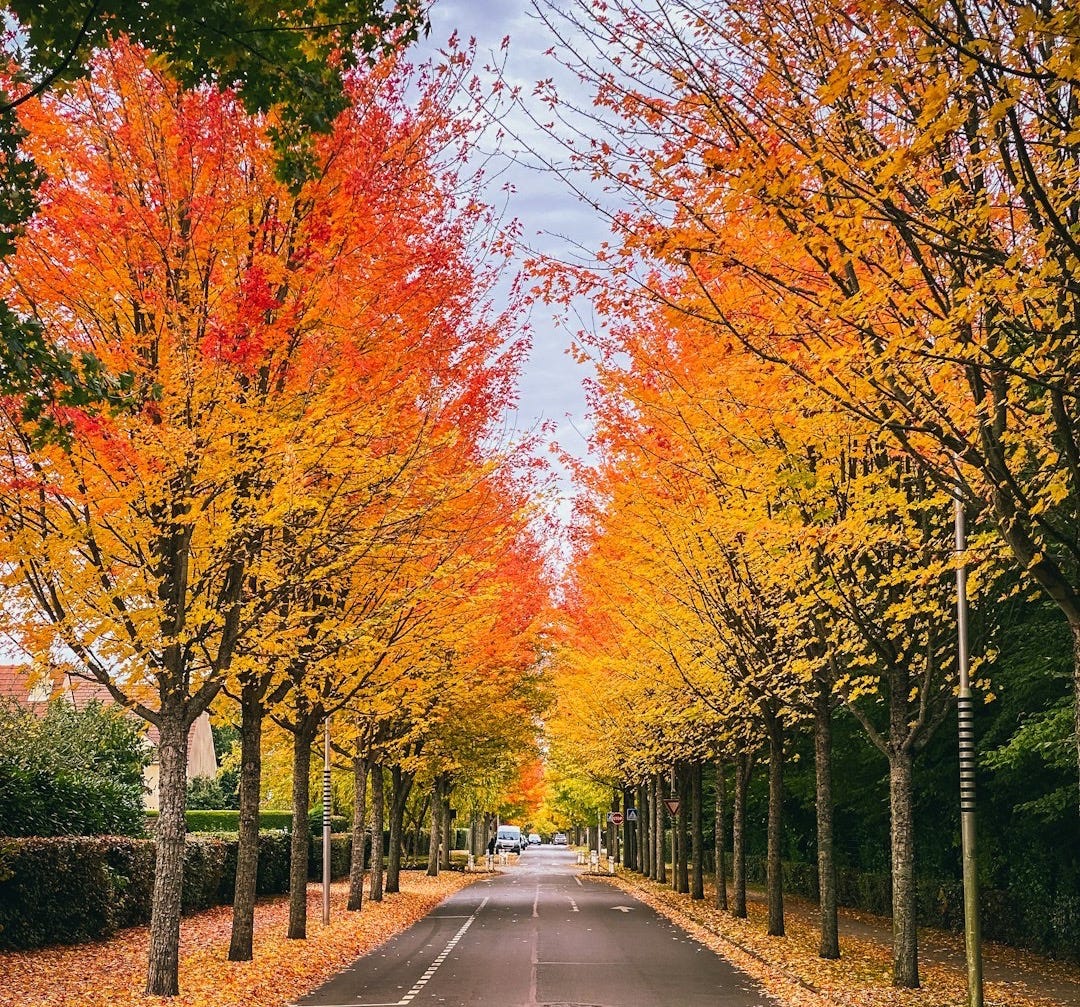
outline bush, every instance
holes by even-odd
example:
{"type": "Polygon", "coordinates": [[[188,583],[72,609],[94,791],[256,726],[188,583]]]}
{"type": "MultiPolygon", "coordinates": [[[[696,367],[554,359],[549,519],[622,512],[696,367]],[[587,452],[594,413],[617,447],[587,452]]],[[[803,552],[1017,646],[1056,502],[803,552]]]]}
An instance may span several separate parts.
{"type": "MultiPolygon", "coordinates": [[[[331,879],[337,879],[348,877],[351,860],[352,838],[350,834],[331,834],[331,879]]],[[[319,880],[322,876],[322,839],[321,835],[312,837],[311,844],[311,853],[309,859],[309,880],[319,880]]]]}
{"type": "Polygon", "coordinates": [[[0,948],[34,948],[51,943],[71,943],[109,937],[122,927],[148,921],[153,882],[153,845],[150,841],[113,837],[62,837],[0,840],[0,948]]]}
{"type": "MultiPolygon", "coordinates": [[[[24,949],[107,938],[123,928],[149,922],[154,876],[155,852],[152,840],[115,837],[0,838],[0,949],[24,949]]],[[[237,844],[235,835],[200,835],[187,838],[181,905],[186,912],[232,902],[235,879],[237,844]]],[[[265,831],[259,835],[258,895],[286,894],[289,881],[289,834],[265,831]]],[[[348,875],[350,836],[335,836],[331,866],[336,878],[348,875]]],[[[321,859],[311,858],[321,871],[321,859]]]]}
{"type": "MultiPolygon", "coordinates": [[[[1024,948],[1071,960],[1080,960],[1080,895],[1061,883],[1054,889],[1045,878],[1043,884],[1027,883],[1000,890],[980,888],[981,924],[984,939],[1024,948]]],[[[918,878],[917,891],[917,918],[920,925],[956,931],[963,929],[964,919],[963,890],[961,881],[918,878]]],[[[839,905],[887,917],[891,916],[891,879],[888,873],[838,868],[837,873],[837,896],[839,905]]],[[[784,892],[815,901],[819,898],[816,865],[784,861],[784,892]]],[[[756,855],[746,857],[748,882],[763,886],[766,881],[766,858],[756,855]]]]}
{"type": "Polygon", "coordinates": [[[201,835],[188,838],[186,842],[181,902],[183,911],[188,912],[212,907],[231,900],[235,883],[235,872],[237,840],[233,837],[228,838],[201,835]],[[226,872],[227,863],[231,859],[231,876],[226,872]],[[228,857],[231,845],[232,857],[228,857]]]}
{"type": "Polygon", "coordinates": [[[216,777],[204,776],[198,776],[188,782],[187,787],[186,806],[188,810],[197,810],[201,809],[212,810],[222,809],[226,807],[226,799],[222,788],[216,777]]]}
{"type": "MultiPolygon", "coordinates": [[[[239,812],[235,810],[217,810],[189,809],[186,813],[186,820],[189,833],[237,833],[239,824],[239,812]]],[[[292,812],[280,810],[266,810],[259,813],[259,830],[275,829],[291,830],[292,812]]]]}
{"type": "MultiPolygon", "coordinates": [[[[321,807],[315,807],[309,814],[309,827],[312,835],[322,835],[323,819],[321,807]]],[[[342,815],[331,815],[331,833],[345,833],[351,831],[351,821],[342,815]]],[[[289,826],[291,829],[291,817],[289,826]]]]}
{"type": "Polygon", "coordinates": [[[6,699],[0,702],[0,835],[12,836],[143,835],[142,770],[146,757],[139,726],[119,709],[94,702],[81,712],[64,699],[48,703],[42,717],[6,699]]]}

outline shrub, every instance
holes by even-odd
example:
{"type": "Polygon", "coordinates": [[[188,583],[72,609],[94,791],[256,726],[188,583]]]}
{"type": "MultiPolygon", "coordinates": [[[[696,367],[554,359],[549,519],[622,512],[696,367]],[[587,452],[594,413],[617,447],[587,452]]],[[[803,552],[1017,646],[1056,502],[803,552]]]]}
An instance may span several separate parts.
{"type": "MultiPolygon", "coordinates": [[[[239,812],[235,810],[221,810],[189,809],[186,813],[187,826],[189,833],[237,833],[239,824],[239,812]]],[[[259,812],[259,826],[261,830],[270,829],[278,829],[287,830],[291,828],[291,812],[280,810],[265,810],[259,812]]]]}
{"type": "Polygon", "coordinates": [[[235,884],[235,850],[237,843],[235,837],[225,838],[201,835],[189,837],[186,842],[181,902],[183,912],[209,908],[231,899],[233,888],[235,884]],[[233,852],[231,878],[226,874],[227,856],[231,844],[233,852]]]}
{"type": "Polygon", "coordinates": [[[0,840],[0,908],[0,946],[7,948],[30,948],[52,943],[73,943],[114,935],[120,927],[148,920],[153,878],[153,846],[149,841],[114,837],[56,837],[0,840]]]}
{"type": "MultiPolygon", "coordinates": [[[[348,876],[351,861],[352,839],[351,834],[331,834],[331,879],[338,879],[348,876]]],[[[322,878],[322,839],[321,835],[312,837],[311,844],[311,854],[309,858],[309,878],[314,881],[322,878]]]]}
{"type": "MultiPolygon", "coordinates": [[[[1012,885],[1008,890],[980,888],[981,922],[984,939],[1030,949],[1065,959],[1080,960],[1080,895],[1061,882],[1054,888],[1046,879],[1041,885],[1024,879],[1028,883],[1012,885]]],[[[920,925],[957,931],[964,927],[962,882],[922,877],[917,882],[917,917],[920,925]]],[[[841,868],[837,872],[837,895],[839,905],[887,917],[891,916],[891,880],[888,872],[870,872],[841,868]]],[[[817,866],[784,861],[784,892],[816,901],[818,897],[817,866]]],[[[765,885],[767,861],[761,855],[747,856],[747,878],[751,884],[765,885]]]]}
{"type": "Polygon", "coordinates": [[[142,770],[146,756],[139,727],[119,709],[94,702],[81,711],[62,699],[48,703],[42,717],[8,700],[0,702],[0,835],[15,836],[101,835],[143,835],[142,770]]]}
{"type": "Polygon", "coordinates": [[[188,782],[187,789],[186,806],[188,810],[205,809],[214,810],[226,808],[226,798],[219,782],[215,777],[205,776],[198,776],[188,782]]]}
{"type": "MultiPolygon", "coordinates": [[[[22,949],[108,938],[124,927],[144,924],[149,921],[154,877],[155,852],[152,840],[115,837],[0,838],[0,949],[22,949]]],[[[187,837],[182,900],[185,912],[231,902],[234,895],[237,842],[235,835],[201,835],[187,837]]],[[[282,832],[264,832],[259,835],[258,895],[281,894],[288,891],[290,835],[282,832]]],[[[350,837],[336,835],[331,864],[337,878],[348,874],[350,837]]]]}
{"type": "MultiPolygon", "coordinates": [[[[323,819],[321,807],[316,807],[309,812],[309,827],[312,835],[322,835],[323,819]]],[[[331,833],[344,833],[351,831],[351,821],[343,816],[339,815],[331,815],[331,833]]],[[[291,817],[289,826],[291,829],[291,817]]]]}

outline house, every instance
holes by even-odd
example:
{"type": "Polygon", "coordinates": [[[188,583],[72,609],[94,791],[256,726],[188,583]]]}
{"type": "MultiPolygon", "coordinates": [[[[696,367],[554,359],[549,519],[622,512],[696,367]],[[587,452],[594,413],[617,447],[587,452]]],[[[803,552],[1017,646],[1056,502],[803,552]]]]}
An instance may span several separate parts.
{"type": "MultiPolygon", "coordinates": [[[[29,666],[0,664],[0,695],[14,698],[20,705],[32,709],[56,697],[67,699],[79,710],[96,700],[111,705],[114,701],[106,688],[98,682],[77,678],[66,673],[57,682],[39,681],[32,684],[29,666]]],[[[193,724],[189,734],[188,747],[187,777],[189,781],[198,776],[215,776],[218,770],[209,717],[205,712],[193,724]]],[[[154,754],[152,760],[144,769],[144,806],[148,809],[158,810],[160,765],[154,754]]],[[[158,734],[155,725],[145,724],[147,742],[153,754],[157,751],[158,734]]]]}

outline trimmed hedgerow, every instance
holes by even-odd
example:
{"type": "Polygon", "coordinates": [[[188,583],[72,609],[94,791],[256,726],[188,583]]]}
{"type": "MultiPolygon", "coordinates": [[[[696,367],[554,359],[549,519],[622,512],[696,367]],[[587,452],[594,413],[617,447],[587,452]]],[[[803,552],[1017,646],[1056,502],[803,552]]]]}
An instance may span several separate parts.
{"type": "MultiPolygon", "coordinates": [[[[985,939],[1025,948],[1073,961],[1080,960],[1080,893],[1059,880],[1056,886],[1046,877],[1032,876],[1006,890],[997,890],[985,887],[980,890],[982,932],[985,939]]],[[[964,927],[962,882],[922,877],[918,882],[916,916],[921,925],[957,931],[964,927]]],[[[888,872],[869,872],[840,867],[837,871],[837,896],[840,905],[888,917],[891,913],[891,881],[888,872]]],[[[784,891],[812,900],[818,900],[817,865],[785,862],[783,866],[784,891]]],[[[766,860],[760,856],[747,856],[747,874],[749,882],[764,885],[766,876],[766,860]]]]}
{"type": "MultiPolygon", "coordinates": [[[[155,851],[153,841],[109,836],[0,839],[0,949],[26,949],[52,944],[68,944],[109,937],[122,928],[145,923],[149,920],[154,876],[155,851]]],[[[233,901],[237,845],[236,835],[191,835],[187,838],[182,897],[183,910],[188,912],[233,901]]],[[[261,896],[288,892],[290,835],[278,831],[260,833],[257,891],[261,896]]],[[[352,840],[347,834],[332,837],[331,875],[337,879],[348,874],[352,840]]],[[[312,877],[321,877],[321,842],[312,842],[312,877]]]]}
{"type": "MultiPolygon", "coordinates": [[[[234,833],[238,831],[239,814],[237,810],[222,809],[214,810],[188,809],[185,814],[188,833],[234,833]]],[[[290,830],[292,817],[289,810],[264,810],[259,812],[259,827],[263,830],[277,829],[290,830]]],[[[147,812],[146,816],[152,828],[157,816],[157,812],[147,812]]]]}
{"type": "Polygon", "coordinates": [[[72,943],[110,936],[123,926],[143,921],[148,915],[153,876],[153,845],[147,841],[114,837],[49,837],[0,840],[0,948],[30,948],[52,943],[72,943]]]}

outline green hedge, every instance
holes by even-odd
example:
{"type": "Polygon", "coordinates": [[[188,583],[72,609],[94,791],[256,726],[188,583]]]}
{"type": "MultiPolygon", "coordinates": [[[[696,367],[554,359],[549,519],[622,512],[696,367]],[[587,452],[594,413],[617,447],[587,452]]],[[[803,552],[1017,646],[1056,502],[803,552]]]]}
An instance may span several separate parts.
{"type": "MultiPolygon", "coordinates": [[[[237,833],[239,824],[239,810],[219,809],[212,810],[190,809],[185,812],[188,834],[223,833],[237,833]]],[[[287,810],[261,810],[259,814],[259,830],[273,830],[292,831],[292,812],[287,810]]],[[[331,817],[332,833],[348,833],[351,829],[351,821],[343,816],[335,815],[331,817]]],[[[322,823],[321,811],[313,811],[309,817],[309,822],[312,832],[321,835],[322,823]]],[[[152,829],[158,815],[157,811],[146,811],[146,816],[149,828],[152,829]]]]}
{"type": "MultiPolygon", "coordinates": [[[[331,878],[345,878],[349,872],[351,860],[352,841],[351,835],[337,834],[331,834],[331,878]]],[[[312,837],[311,848],[311,855],[309,859],[309,878],[314,881],[322,878],[322,835],[312,837]]]]}
{"type": "MultiPolygon", "coordinates": [[[[150,915],[155,860],[154,841],[117,837],[0,838],[0,949],[21,949],[107,938],[122,928],[147,923],[150,915]]],[[[235,835],[190,835],[187,840],[181,905],[186,912],[232,902],[235,879],[237,843],[235,835]]],[[[260,833],[257,891],[261,896],[288,892],[290,835],[279,831],[260,833]]],[[[346,835],[332,836],[331,872],[334,879],[348,876],[352,839],[346,835]]],[[[309,876],[314,879],[321,877],[321,840],[312,843],[309,876]]]]}
{"type": "MultiPolygon", "coordinates": [[[[239,823],[239,811],[225,809],[223,810],[187,810],[185,814],[188,833],[237,833],[239,823]]],[[[276,829],[286,831],[291,829],[292,814],[286,810],[262,810],[259,814],[259,830],[276,829]]],[[[158,815],[157,811],[147,811],[146,816],[151,830],[158,815]]]]}
{"type": "MultiPolygon", "coordinates": [[[[1040,883],[1033,882],[1004,890],[980,889],[981,927],[984,939],[1042,952],[1058,958],[1080,961],[1080,892],[1052,886],[1048,878],[1040,883]]],[[[920,925],[956,931],[963,929],[963,890],[961,881],[920,878],[917,884],[917,917],[920,925]]],[[[891,916],[891,878],[887,872],[863,872],[842,868],[837,870],[838,904],[887,917],[891,916]]],[[[783,865],[784,891],[815,901],[819,899],[817,866],[785,861],[783,865]]],[[[748,882],[764,886],[766,878],[766,859],[760,856],[747,856],[748,882]]]]}

